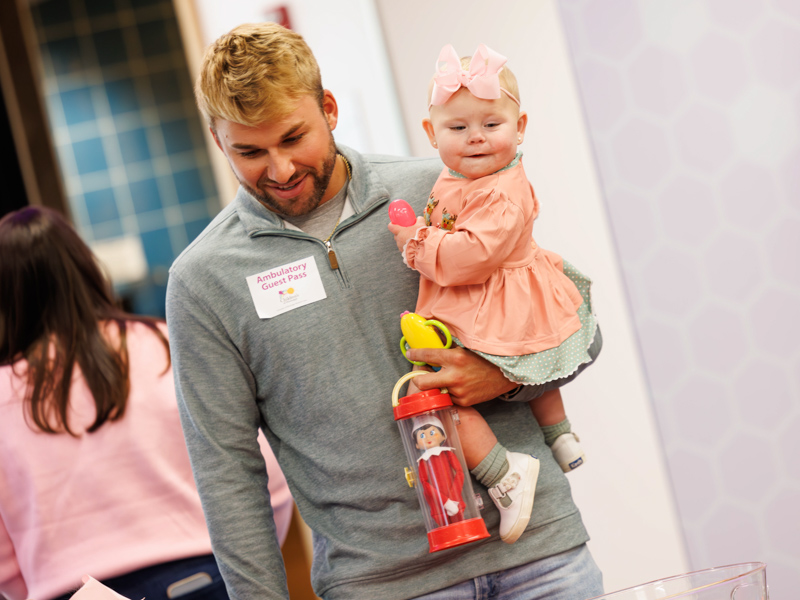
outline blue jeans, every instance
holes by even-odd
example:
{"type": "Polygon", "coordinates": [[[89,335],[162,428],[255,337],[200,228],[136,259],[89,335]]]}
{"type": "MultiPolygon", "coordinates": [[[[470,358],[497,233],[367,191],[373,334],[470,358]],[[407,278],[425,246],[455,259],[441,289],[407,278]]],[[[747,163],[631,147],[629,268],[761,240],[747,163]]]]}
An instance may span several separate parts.
{"type": "Polygon", "coordinates": [[[484,575],[420,597],[416,600],[586,600],[603,594],[602,575],[585,544],[572,550],[514,568],[484,575]]]}

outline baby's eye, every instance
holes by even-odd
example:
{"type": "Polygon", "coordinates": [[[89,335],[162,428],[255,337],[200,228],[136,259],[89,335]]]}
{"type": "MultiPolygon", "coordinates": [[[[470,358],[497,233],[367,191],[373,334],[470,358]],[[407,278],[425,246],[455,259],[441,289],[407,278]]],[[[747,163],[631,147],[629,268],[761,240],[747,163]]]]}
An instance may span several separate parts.
{"type": "Polygon", "coordinates": [[[488,123],[487,126],[488,127],[490,128],[499,126],[499,123],[488,123]]]}
{"type": "Polygon", "coordinates": [[[465,129],[465,126],[457,125],[459,126],[451,126],[450,129],[456,131],[460,131],[465,129]]]}

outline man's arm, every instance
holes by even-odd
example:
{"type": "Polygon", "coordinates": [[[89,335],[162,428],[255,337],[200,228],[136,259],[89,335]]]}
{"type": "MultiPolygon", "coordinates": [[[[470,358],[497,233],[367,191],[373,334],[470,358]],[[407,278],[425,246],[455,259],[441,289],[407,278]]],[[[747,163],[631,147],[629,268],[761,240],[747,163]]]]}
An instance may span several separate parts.
{"type": "Polygon", "coordinates": [[[288,598],[288,590],[269,497],[267,472],[257,439],[260,416],[255,400],[255,383],[250,370],[214,315],[183,284],[173,271],[170,278],[167,296],[167,316],[177,396],[184,433],[212,542],[213,549],[231,598],[236,600],[288,598]]]}

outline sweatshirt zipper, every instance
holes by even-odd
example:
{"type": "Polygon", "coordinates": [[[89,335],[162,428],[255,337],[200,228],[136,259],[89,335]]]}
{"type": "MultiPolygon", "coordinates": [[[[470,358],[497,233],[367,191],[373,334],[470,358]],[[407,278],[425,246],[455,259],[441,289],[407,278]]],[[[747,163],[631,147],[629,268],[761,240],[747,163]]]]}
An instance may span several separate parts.
{"type": "Polygon", "coordinates": [[[341,269],[335,252],[332,247],[330,240],[324,241],[310,235],[304,232],[281,230],[283,231],[269,230],[263,230],[252,234],[257,237],[266,236],[286,237],[305,240],[322,245],[325,249],[327,255],[330,268],[336,273],[339,283],[342,288],[347,288],[349,285],[341,269]]]}
{"type": "Polygon", "coordinates": [[[330,239],[323,242],[327,248],[329,264],[332,270],[339,270],[339,266],[337,257],[332,247],[330,239]]]}
{"type": "Polygon", "coordinates": [[[337,273],[340,285],[345,288],[350,287],[343,272],[340,267],[336,253],[332,246],[332,240],[338,233],[346,229],[365,218],[380,206],[387,202],[389,198],[381,198],[363,212],[353,215],[336,229],[328,240],[324,241],[303,232],[275,231],[265,231],[257,232],[256,235],[272,235],[302,239],[307,239],[314,242],[320,243],[325,247],[327,254],[330,268],[337,273]]]}
{"type": "Polygon", "coordinates": [[[384,197],[379,199],[370,206],[366,208],[363,212],[352,215],[344,222],[340,224],[339,228],[334,230],[329,239],[323,242],[327,249],[330,268],[339,272],[341,276],[341,280],[345,287],[348,285],[340,268],[337,256],[332,246],[332,239],[341,232],[357,223],[371,214],[381,206],[387,203],[388,198],[384,197]]]}

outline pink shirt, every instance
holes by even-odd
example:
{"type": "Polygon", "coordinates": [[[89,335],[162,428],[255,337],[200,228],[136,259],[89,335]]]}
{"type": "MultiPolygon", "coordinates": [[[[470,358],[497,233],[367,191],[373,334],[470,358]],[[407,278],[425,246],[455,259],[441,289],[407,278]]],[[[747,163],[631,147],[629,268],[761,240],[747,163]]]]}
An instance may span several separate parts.
{"type": "MultiPolygon", "coordinates": [[[[29,428],[23,408],[24,380],[19,377],[26,363],[0,367],[0,592],[13,600],[31,599],[46,600],[80,587],[83,574],[102,580],[164,562],[212,552],[180,425],[171,368],[164,372],[167,354],[160,340],[145,326],[131,321],[128,326],[131,390],[124,418],[104,424],[98,431],[75,438],[67,434],[48,434],[29,428]]],[[[267,445],[263,445],[270,475],[269,485],[280,542],[286,539],[293,503],[285,479],[267,445]]],[[[81,431],[94,419],[94,403],[79,372],[73,379],[70,422],[74,432],[81,431]]]]}
{"type": "Polygon", "coordinates": [[[468,348],[499,356],[512,356],[535,353],[558,346],[582,326],[576,312],[583,299],[573,283],[564,275],[560,255],[539,248],[530,236],[540,206],[519,162],[514,166],[476,180],[453,176],[446,167],[434,186],[426,212],[432,225],[421,229],[406,245],[404,254],[407,264],[421,274],[419,295],[416,312],[424,317],[439,319],[468,348]]]}

